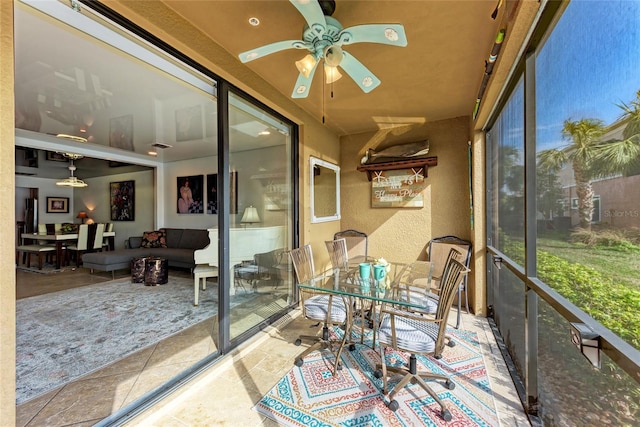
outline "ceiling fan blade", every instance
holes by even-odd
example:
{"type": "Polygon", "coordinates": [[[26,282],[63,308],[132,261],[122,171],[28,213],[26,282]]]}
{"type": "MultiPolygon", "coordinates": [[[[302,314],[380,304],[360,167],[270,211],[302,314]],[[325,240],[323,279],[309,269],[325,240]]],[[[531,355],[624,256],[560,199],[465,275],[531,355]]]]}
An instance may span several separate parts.
{"type": "Polygon", "coordinates": [[[311,83],[312,83],[313,77],[318,65],[319,61],[318,61],[311,70],[308,77],[305,77],[304,74],[300,73],[297,80],[292,93],[292,98],[305,98],[308,96],[311,83]]]}
{"type": "Polygon", "coordinates": [[[323,12],[317,0],[289,0],[297,9],[304,18],[311,30],[320,38],[326,31],[326,20],[323,12]]]}
{"type": "Polygon", "coordinates": [[[284,41],[276,42],[243,52],[238,55],[242,63],[245,63],[260,58],[273,53],[288,49],[296,48],[299,49],[309,49],[308,44],[300,40],[288,40],[284,41]]]}
{"type": "Polygon", "coordinates": [[[381,81],[359,61],[354,57],[346,52],[343,52],[344,56],[339,66],[356,82],[365,93],[368,93],[380,85],[381,81]]]}
{"type": "Polygon", "coordinates": [[[355,43],[366,42],[393,45],[403,47],[407,45],[407,41],[405,31],[402,24],[366,24],[349,27],[342,30],[338,35],[338,40],[336,44],[341,45],[347,45],[355,43]]]}

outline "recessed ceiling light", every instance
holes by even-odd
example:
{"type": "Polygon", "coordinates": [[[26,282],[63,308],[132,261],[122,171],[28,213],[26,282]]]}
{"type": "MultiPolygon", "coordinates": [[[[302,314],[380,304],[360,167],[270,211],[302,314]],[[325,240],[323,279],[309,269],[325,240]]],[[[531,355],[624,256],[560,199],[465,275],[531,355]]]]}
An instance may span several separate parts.
{"type": "Polygon", "coordinates": [[[260,24],[260,20],[259,19],[255,17],[250,17],[249,20],[250,25],[254,26],[258,26],[260,24]]]}
{"type": "Polygon", "coordinates": [[[270,131],[265,129],[265,130],[259,132],[258,135],[263,136],[270,135],[270,131]]]}

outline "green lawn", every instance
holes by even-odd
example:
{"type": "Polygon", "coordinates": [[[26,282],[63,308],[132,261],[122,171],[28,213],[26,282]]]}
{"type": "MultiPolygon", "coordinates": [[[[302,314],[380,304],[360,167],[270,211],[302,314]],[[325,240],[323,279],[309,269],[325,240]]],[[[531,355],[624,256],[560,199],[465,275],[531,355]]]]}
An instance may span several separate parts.
{"type": "Polygon", "coordinates": [[[636,290],[640,291],[640,254],[633,252],[624,252],[610,248],[593,247],[589,247],[583,244],[571,243],[567,241],[549,237],[539,237],[537,242],[539,249],[550,253],[568,261],[578,263],[595,269],[607,277],[609,277],[636,290]]]}
{"type": "MultiPolygon", "coordinates": [[[[542,235],[538,240],[538,277],[571,302],[635,347],[640,349],[640,317],[637,313],[640,308],[640,247],[630,244],[618,245],[618,251],[614,247],[594,246],[569,242],[569,236],[558,233],[542,235]]],[[[512,254],[515,262],[523,263],[524,246],[522,241],[513,240],[504,236],[504,248],[506,253],[512,254]]]]}

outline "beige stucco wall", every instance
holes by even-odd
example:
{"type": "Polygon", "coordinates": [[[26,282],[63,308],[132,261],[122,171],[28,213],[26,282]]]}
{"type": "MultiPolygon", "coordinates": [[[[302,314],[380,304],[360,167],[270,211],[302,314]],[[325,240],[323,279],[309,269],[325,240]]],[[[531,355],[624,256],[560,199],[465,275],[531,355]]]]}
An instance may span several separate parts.
{"type": "Polygon", "coordinates": [[[367,133],[341,137],[342,174],[341,193],[342,227],[360,230],[369,235],[369,254],[377,257],[381,256],[391,261],[408,262],[419,259],[426,259],[426,251],[429,240],[433,237],[448,235],[456,235],[467,240],[471,238],[470,220],[468,157],[468,145],[470,138],[470,117],[460,117],[447,120],[410,126],[399,132],[384,132],[367,133]],[[401,143],[425,140],[430,140],[429,156],[437,156],[438,166],[428,168],[425,187],[423,191],[424,208],[371,208],[371,184],[365,173],[356,170],[360,160],[368,148],[383,148],[401,143]]]}
{"type": "Polygon", "coordinates": [[[13,89],[14,85],[13,72],[13,6],[11,1],[0,0],[0,205],[5,206],[0,211],[0,273],[3,277],[0,282],[0,419],[5,423],[10,420],[9,426],[15,419],[15,261],[15,212],[11,207],[15,204],[14,197],[14,102],[13,89]]]}

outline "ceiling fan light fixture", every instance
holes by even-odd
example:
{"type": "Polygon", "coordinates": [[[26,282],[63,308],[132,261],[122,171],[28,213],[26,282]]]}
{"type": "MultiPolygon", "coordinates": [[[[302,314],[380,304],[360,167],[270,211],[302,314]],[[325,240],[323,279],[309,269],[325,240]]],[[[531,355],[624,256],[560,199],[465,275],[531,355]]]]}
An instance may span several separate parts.
{"type": "Polygon", "coordinates": [[[77,178],[77,177],[72,176],[56,182],[57,187],[58,186],[63,186],[77,188],[81,188],[86,187],[89,185],[87,183],[77,178]]]}
{"type": "Polygon", "coordinates": [[[339,66],[345,56],[341,47],[336,45],[330,45],[325,48],[323,54],[326,64],[331,67],[339,66]]]}
{"type": "Polygon", "coordinates": [[[56,186],[63,186],[77,188],[87,187],[89,185],[82,180],[74,176],[74,172],[76,168],[73,162],[74,158],[70,158],[70,164],[68,168],[70,172],[70,176],[62,180],[56,181],[56,186]]]}
{"type": "Polygon", "coordinates": [[[324,67],[325,73],[325,80],[327,84],[330,84],[335,82],[341,78],[342,76],[337,67],[331,66],[325,63],[324,67]]]}
{"type": "Polygon", "coordinates": [[[295,64],[299,72],[305,76],[305,79],[309,77],[311,72],[314,68],[316,66],[317,62],[316,58],[312,54],[308,54],[300,60],[295,62],[295,64]]]}
{"type": "Polygon", "coordinates": [[[273,42],[245,52],[238,54],[239,59],[244,63],[281,51],[294,48],[308,50],[309,54],[295,63],[299,72],[291,98],[306,98],[309,94],[309,88],[318,63],[324,59],[324,64],[334,69],[325,68],[325,76],[327,83],[335,82],[340,75],[335,68],[339,66],[365,93],[369,93],[381,84],[380,80],[362,63],[353,56],[342,50],[342,46],[358,43],[374,43],[402,47],[408,46],[403,24],[363,24],[344,28],[338,20],[332,17],[335,7],[335,0],[289,0],[303,17],[306,23],[303,27],[302,36],[300,40],[284,40],[273,42]]]}

